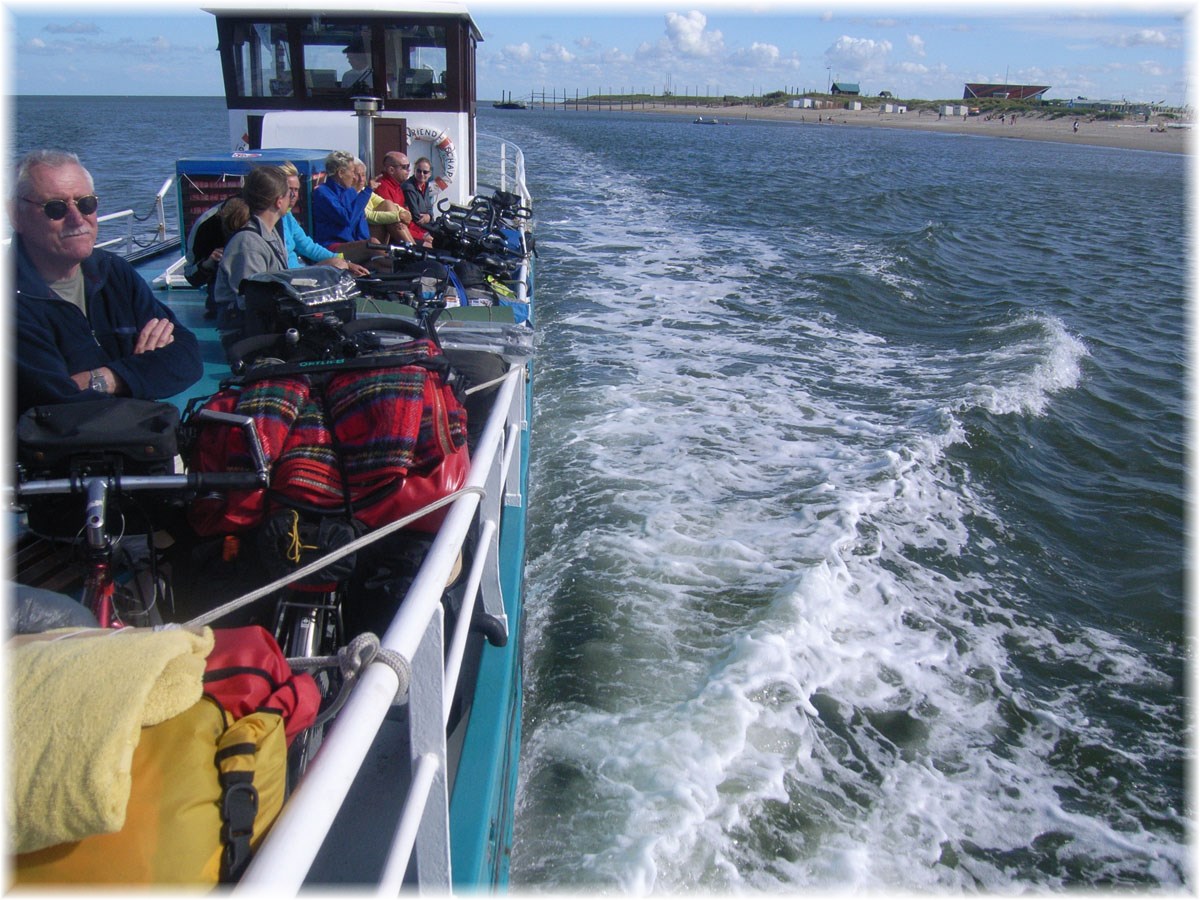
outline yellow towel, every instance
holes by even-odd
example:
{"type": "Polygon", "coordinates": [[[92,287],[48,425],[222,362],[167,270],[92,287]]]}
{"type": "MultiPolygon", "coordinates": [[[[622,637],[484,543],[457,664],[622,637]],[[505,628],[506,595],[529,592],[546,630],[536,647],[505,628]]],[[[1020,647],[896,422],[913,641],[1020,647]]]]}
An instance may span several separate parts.
{"type": "Polygon", "coordinates": [[[11,642],[8,647],[9,721],[9,788],[5,807],[12,852],[22,853],[123,828],[131,786],[131,760],[142,729],[177,715],[200,700],[205,661],[213,646],[212,630],[174,629],[65,629],[11,642]]]}

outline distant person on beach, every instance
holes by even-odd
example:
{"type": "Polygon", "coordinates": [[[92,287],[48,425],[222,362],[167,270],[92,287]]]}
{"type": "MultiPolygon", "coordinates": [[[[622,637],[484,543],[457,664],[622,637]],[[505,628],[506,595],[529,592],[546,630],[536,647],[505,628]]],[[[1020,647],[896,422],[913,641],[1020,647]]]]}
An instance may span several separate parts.
{"type": "Polygon", "coordinates": [[[279,166],[287,181],[288,189],[288,208],[277,227],[281,229],[288,255],[288,268],[296,268],[312,264],[321,264],[348,270],[355,276],[363,276],[369,274],[369,270],[340,256],[336,253],[320,245],[305,233],[292,211],[299,197],[301,188],[299,172],[293,163],[285,162],[279,166]]]}
{"type": "Polygon", "coordinates": [[[277,166],[259,166],[252,169],[245,178],[240,197],[226,203],[226,227],[232,231],[218,270],[214,293],[218,308],[218,328],[224,331],[241,331],[244,323],[244,302],[240,290],[242,281],[254,275],[288,269],[288,255],[282,231],[276,227],[290,206],[287,178],[277,166]]]}
{"type": "Polygon", "coordinates": [[[1078,119],[1077,119],[1073,121],[1073,133],[1077,133],[1079,128],[1079,123],[1078,119]]]}
{"type": "Polygon", "coordinates": [[[56,150],[36,150],[24,156],[18,165],[9,212],[14,234],[13,249],[16,301],[15,363],[18,413],[34,405],[119,395],[158,400],[181,392],[199,379],[203,371],[197,339],[156,296],[128,262],[112,253],[96,248],[98,202],[92,177],[75,154],[56,150]]]}

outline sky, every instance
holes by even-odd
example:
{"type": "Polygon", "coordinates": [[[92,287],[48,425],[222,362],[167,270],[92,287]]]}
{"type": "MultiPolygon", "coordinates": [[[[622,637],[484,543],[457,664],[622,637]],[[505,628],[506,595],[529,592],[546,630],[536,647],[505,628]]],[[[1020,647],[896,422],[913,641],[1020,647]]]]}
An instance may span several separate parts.
{"type": "MultiPolygon", "coordinates": [[[[778,91],[825,91],[831,81],[856,82],[863,94],[919,99],[960,99],[965,81],[1050,85],[1046,98],[1122,99],[1184,105],[1190,90],[1192,3],[1154,5],[1097,0],[1084,4],[1005,2],[908,3],[812,2],[673,3],[613,1],[601,7],[559,3],[546,7],[516,0],[484,0],[468,4],[484,38],[477,52],[479,97],[489,101],[508,91],[518,98],[536,94],[582,96],[594,92],[752,95],[778,91]]],[[[198,5],[162,0],[155,4],[107,5],[16,2],[5,4],[7,94],[222,95],[213,18],[198,5]]]]}

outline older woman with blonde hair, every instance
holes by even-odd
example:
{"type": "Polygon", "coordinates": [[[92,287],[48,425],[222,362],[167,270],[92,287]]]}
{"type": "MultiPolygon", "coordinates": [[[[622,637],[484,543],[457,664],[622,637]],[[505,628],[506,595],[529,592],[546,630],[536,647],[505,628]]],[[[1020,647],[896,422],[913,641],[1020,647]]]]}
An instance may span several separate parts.
{"type": "Polygon", "coordinates": [[[407,226],[411,221],[411,215],[407,208],[384,198],[373,191],[379,186],[377,180],[368,181],[366,164],[362,161],[355,158],[356,184],[360,190],[369,184],[373,192],[365,210],[370,237],[374,241],[384,244],[414,244],[414,239],[407,226]]]}
{"type": "Polygon", "coordinates": [[[367,248],[369,233],[365,210],[372,193],[370,186],[359,188],[354,156],[344,151],[334,151],[327,156],[325,163],[326,181],[314,190],[312,197],[314,239],[325,248],[356,262],[365,262],[372,254],[367,248]]]}

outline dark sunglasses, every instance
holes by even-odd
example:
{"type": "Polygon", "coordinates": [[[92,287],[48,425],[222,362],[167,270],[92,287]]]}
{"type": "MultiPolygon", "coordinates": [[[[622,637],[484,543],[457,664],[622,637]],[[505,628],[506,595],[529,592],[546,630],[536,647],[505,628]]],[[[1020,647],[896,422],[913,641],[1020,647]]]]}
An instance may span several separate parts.
{"type": "Polygon", "coordinates": [[[406,163],[402,164],[398,163],[394,163],[388,164],[385,163],[384,168],[396,167],[394,168],[409,169],[411,164],[406,163]]]}
{"type": "Polygon", "coordinates": [[[99,200],[97,196],[92,194],[70,200],[54,199],[43,203],[23,197],[19,199],[32,204],[41,207],[47,218],[57,221],[66,217],[70,205],[74,205],[81,215],[87,216],[97,212],[99,200]]]}
{"type": "Polygon", "coordinates": [[[430,175],[432,170],[426,170],[418,169],[414,171],[418,174],[425,175],[430,175]]]}

